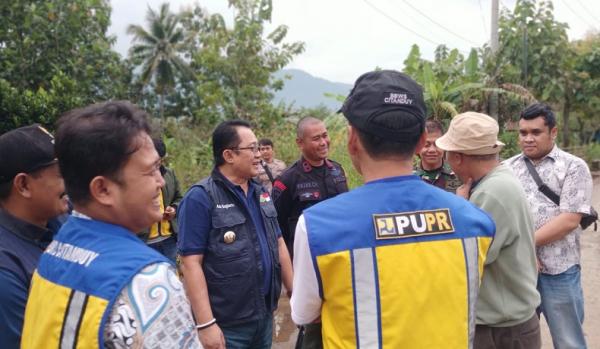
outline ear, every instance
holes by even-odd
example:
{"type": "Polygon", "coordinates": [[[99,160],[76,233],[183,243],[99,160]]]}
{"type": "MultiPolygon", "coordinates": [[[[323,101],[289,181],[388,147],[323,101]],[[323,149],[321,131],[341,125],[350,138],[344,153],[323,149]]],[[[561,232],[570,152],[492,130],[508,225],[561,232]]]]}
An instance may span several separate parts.
{"type": "Polygon", "coordinates": [[[550,134],[553,141],[556,139],[558,131],[557,127],[554,127],[550,130],[550,134]]]}
{"type": "Polygon", "coordinates": [[[350,125],[348,125],[347,128],[348,135],[347,142],[347,149],[349,154],[352,155],[356,155],[358,151],[359,147],[359,142],[358,135],[354,128],[350,125]]]}
{"type": "Polygon", "coordinates": [[[90,196],[96,201],[103,205],[108,206],[113,206],[116,200],[115,196],[117,183],[103,176],[95,176],[90,182],[89,186],[90,196]]]}
{"type": "Polygon", "coordinates": [[[224,159],[226,163],[232,163],[233,161],[234,150],[230,149],[225,149],[222,154],[223,158],[224,159]]]}
{"type": "Polygon", "coordinates": [[[416,145],[415,150],[415,154],[419,154],[423,148],[426,142],[427,137],[428,135],[426,130],[425,130],[420,137],[416,145]]]}
{"type": "Polygon", "coordinates": [[[30,184],[29,182],[31,177],[28,174],[24,173],[20,173],[15,176],[15,177],[12,182],[13,189],[18,193],[25,198],[31,198],[32,194],[30,188],[30,184]]]}

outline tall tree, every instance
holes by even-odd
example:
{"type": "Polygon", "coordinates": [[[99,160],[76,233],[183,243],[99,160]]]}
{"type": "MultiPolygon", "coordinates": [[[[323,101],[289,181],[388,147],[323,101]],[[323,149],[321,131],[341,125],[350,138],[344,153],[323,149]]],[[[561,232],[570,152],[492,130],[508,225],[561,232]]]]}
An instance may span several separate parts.
{"type": "Polygon", "coordinates": [[[583,39],[571,43],[576,56],[574,60],[572,95],[573,93],[574,107],[576,111],[579,137],[580,142],[588,142],[596,130],[600,128],[600,92],[600,31],[588,33],[583,39]]]}
{"type": "Polygon", "coordinates": [[[268,34],[264,33],[265,24],[271,20],[272,0],[229,0],[229,5],[235,9],[235,16],[232,28],[228,28],[222,16],[218,14],[209,16],[198,10],[191,11],[185,28],[197,33],[192,54],[192,65],[197,81],[195,88],[198,104],[192,107],[194,116],[198,120],[213,122],[221,119],[234,118],[244,118],[266,126],[281,116],[271,102],[274,90],[282,89],[283,81],[272,77],[272,73],[281,69],[290,62],[292,58],[304,50],[304,44],[300,42],[284,43],[288,28],[282,24],[268,34]]]}
{"type": "Polygon", "coordinates": [[[569,118],[573,104],[573,70],[574,54],[569,44],[566,30],[567,24],[559,22],[554,18],[552,1],[539,1],[517,0],[513,12],[503,11],[500,18],[499,50],[494,60],[494,66],[492,70],[497,71],[498,83],[518,83],[526,87],[540,100],[552,104],[561,111],[563,131],[563,141],[564,145],[569,145],[569,118]]]}
{"type": "Polygon", "coordinates": [[[0,85],[0,115],[6,116],[1,124],[1,131],[34,122],[40,122],[50,127],[62,112],[82,104],[113,98],[123,98],[128,96],[127,81],[129,70],[122,63],[118,54],[111,49],[115,38],[106,34],[110,21],[111,8],[108,0],[49,0],[45,1],[0,1],[0,85]]]}
{"type": "Polygon", "coordinates": [[[127,30],[128,34],[133,35],[133,41],[137,43],[131,47],[129,54],[133,64],[141,66],[140,79],[143,87],[147,87],[152,83],[155,90],[160,96],[159,107],[161,119],[164,115],[165,95],[174,88],[176,84],[177,76],[188,76],[190,71],[186,63],[181,56],[186,48],[186,42],[184,32],[180,24],[180,17],[170,12],[168,3],[163,3],[157,12],[148,7],[146,19],[149,31],[138,25],[130,25],[127,30]]]}

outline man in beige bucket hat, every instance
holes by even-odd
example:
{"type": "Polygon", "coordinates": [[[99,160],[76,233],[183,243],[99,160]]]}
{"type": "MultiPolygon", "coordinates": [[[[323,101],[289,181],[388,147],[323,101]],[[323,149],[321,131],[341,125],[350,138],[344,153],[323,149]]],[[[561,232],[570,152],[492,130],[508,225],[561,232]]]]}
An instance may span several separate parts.
{"type": "Polygon", "coordinates": [[[437,146],[446,151],[446,160],[464,184],[457,190],[457,194],[464,197],[490,214],[496,223],[497,229],[495,238],[488,252],[476,308],[476,326],[474,348],[541,348],[539,324],[536,309],[540,302],[540,296],[536,289],[537,269],[533,238],[533,224],[524,192],[518,180],[509,168],[499,162],[498,155],[504,144],[497,139],[499,128],[498,123],[488,115],[472,112],[455,115],[450,124],[447,133],[436,141],[437,146]]]}

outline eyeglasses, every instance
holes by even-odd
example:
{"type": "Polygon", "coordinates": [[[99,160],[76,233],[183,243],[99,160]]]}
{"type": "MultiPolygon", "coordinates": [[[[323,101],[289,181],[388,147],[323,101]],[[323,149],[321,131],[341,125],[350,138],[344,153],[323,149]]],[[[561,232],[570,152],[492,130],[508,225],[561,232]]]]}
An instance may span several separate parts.
{"type": "Polygon", "coordinates": [[[236,150],[250,150],[254,153],[258,153],[259,151],[259,145],[257,144],[253,144],[253,145],[245,147],[236,147],[231,149],[236,150]]]}

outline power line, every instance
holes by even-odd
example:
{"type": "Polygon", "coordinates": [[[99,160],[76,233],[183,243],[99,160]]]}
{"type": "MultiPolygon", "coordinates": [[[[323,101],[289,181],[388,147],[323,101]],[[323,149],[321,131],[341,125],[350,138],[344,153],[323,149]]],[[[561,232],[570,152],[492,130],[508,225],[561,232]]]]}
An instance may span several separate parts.
{"type": "Polygon", "coordinates": [[[367,0],[363,0],[366,4],[374,10],[394,23],[405,30],[408,31],[426,41],[435,45],[440,45],[440,44],[416,32],[408,27],[407,27],[397,20],[375,6],[367,0]]]}
{"type": "Polygon", "coordinates": [[[576,0],[588,15],[593,16],[591,17],[596,18],[591,10],[584,5],[584,3],[579,0],[576,0]]]}
{"type": "Polygon", "coordinates": [[[479,44],[458,34],[454,32],[448,28],[437,22],[427,15],[411,4],[407,1],[406,0],[402,0],[403,2],[415,11],[427,19],[434,24],[443,29],[454,36],[463,40],[475,46],[478,46],[479,44]]]}
{"type": "Polygon", "coordinates": [[[478,0],[479,7],[480,9],[480,13],[482,21],[482,23],[484,30],[485,37],[488,37],[487,31],[486,22],[483,9],[481,2],[481,0],[478,0]]]}
{"type": "Polygon", "coordinates": [[[591,24],[585,18],[581,16],[576,12],[571,7],[568,3],[568,1],[562,1],[563,4],[574,14],[584,22],[588,25],[593,28],[595,28],[595,26],[591,24]]]}

